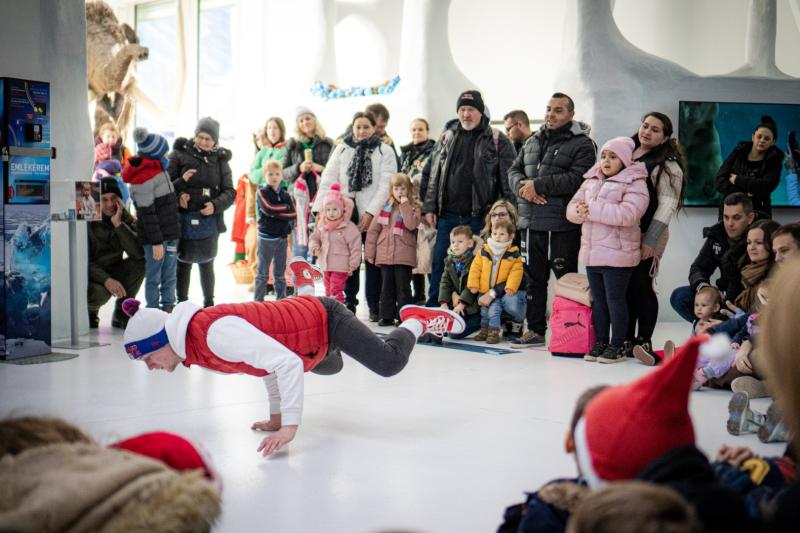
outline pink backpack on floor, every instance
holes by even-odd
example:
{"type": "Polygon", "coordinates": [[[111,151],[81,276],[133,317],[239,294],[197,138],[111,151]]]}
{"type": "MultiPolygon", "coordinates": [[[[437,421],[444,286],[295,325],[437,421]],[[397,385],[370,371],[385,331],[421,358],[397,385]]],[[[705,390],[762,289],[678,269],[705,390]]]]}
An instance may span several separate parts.
{"type": "Polygon", "coordinates": [[[553,300],[550,322],[551,337],[548,349],[553,356],[580,357],[590,352],[596,340],[596,335],[592,320],[592,308],[585,305],[556,295],[553,300]]]}

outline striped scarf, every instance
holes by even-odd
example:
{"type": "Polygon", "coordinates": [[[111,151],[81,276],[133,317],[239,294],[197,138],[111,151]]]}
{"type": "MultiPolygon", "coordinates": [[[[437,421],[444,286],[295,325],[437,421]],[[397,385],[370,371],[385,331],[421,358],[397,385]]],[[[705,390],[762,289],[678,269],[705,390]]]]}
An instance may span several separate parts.
{"type": "MultiPolygon", "coordinates": [[[[383,207],[378,216],[378,224],[387,225],[389,224],[393,208],[391,197],[383,207]]],[[[400,211],[398,206],[397,216],[392,230],[393,234],[398,235],[402,235],[405,228],[403,221],[402,211],[400,211]]]]}

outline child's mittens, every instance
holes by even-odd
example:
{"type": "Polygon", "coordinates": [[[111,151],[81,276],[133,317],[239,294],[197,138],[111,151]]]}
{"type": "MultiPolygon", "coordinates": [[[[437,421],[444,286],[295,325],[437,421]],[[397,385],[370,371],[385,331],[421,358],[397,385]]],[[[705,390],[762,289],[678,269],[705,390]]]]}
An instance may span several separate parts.
{"type": "Polygon", "coordinates": [[[692,386],[692,390],[698,390],[709,380],[703,368],[697,368],[693,375],[692,386]]]}

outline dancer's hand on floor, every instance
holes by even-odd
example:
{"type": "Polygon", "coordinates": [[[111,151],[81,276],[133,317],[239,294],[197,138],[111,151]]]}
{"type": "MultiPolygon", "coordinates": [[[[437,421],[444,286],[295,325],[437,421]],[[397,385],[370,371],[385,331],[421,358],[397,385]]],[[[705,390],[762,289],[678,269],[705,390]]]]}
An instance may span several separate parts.
{"type": "Polygon", "coordinates": [[[280,414],[271,414],[269,420],[260,421],[254,422],[251,426],[251,430],[262,431],[277,431],[282,427],[280,414]]]}
{"type": "Polygon", "coordinates": [[[296,425],[286,425],[276,432],[262,440],[256,452],[261,452],[264,457],[278,451],[286,444],[294,439],[298,426],[296,425]]]}

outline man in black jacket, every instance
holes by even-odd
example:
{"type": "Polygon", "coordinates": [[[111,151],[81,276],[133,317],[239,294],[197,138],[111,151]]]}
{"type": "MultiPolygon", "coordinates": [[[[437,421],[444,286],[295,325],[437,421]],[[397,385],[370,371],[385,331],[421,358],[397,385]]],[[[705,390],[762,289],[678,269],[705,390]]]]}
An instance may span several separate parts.
{"type": "Polygon", "coordinates": [[[422,211],[430,225],[437,228],[436,244],[434,249],[428,306],[438,306],[439,286],[450,241],[450,231],[458,225],[469,225],[475,235],[480,232],[485,214],[496,200],[503,198],[513,200],[507,178],[508,170],[514,158],[514,149],[508,138],[502,133],[490,126],[481,94],[475,90],[467,90],[460,95],[457,102],[458,119],[448,122],[442,135],[434,147],[422,179],[427,185],[422,211]]]}
{"type": "Polygon", "coordinates": [[[509,171],[510,187],[517,196],[519,216],[518,225],[522,234],[523,253],[526,261],[527,307],[528,331],[511,344],[517,348],[543,345],[547,326],[546,319],[547,290],[551,269],[558,279],[568,272],[577,272],[581,227],[566,220],[566,206],[581,185],[584,174],[596,161],[596,145],[589,136],[589,125],[574,120],[574,103],[570,97],[562,93],[555,93],[548,102],[545,115],[545,124],[525,142],[509,171]]]}
{"type": "Polygon", "coordinates": [[[694,295],[699,289],[711,285],[710,279],[716,270],[720,269],[720,275],[716,282],[717,287],[725,294],[725,300],[733,302],[741,289],[741,276],[738,262],[746,252],[746,233],[755,218],[752,201],[746,194],[740,192],[728,195],[723,202],[723,221],[703,229],[703,234],[706,239],[699,253],[690,268],[689,279],[690,285],[676,288],[672,293],[670,300],[672,307],[681,317],[690,322],[694,322],[694,295]]]}
{"type": "Polygon", "coordinates": [[[101,201],[102,219],[89,224],[88,238],[89,246],[89,278],[87,300],[90,328],[97,328],[99,323],[98,310],[113,296],[117,298],[111,326],[124,329],[128,317],[122,312],[121,303],[128,297],[135,297],[144,278],[145,272],[144,250],[138,239],[133,219],[123,206],[119,186],[114,178],[109,177],[101,179],[101,201]]]}

